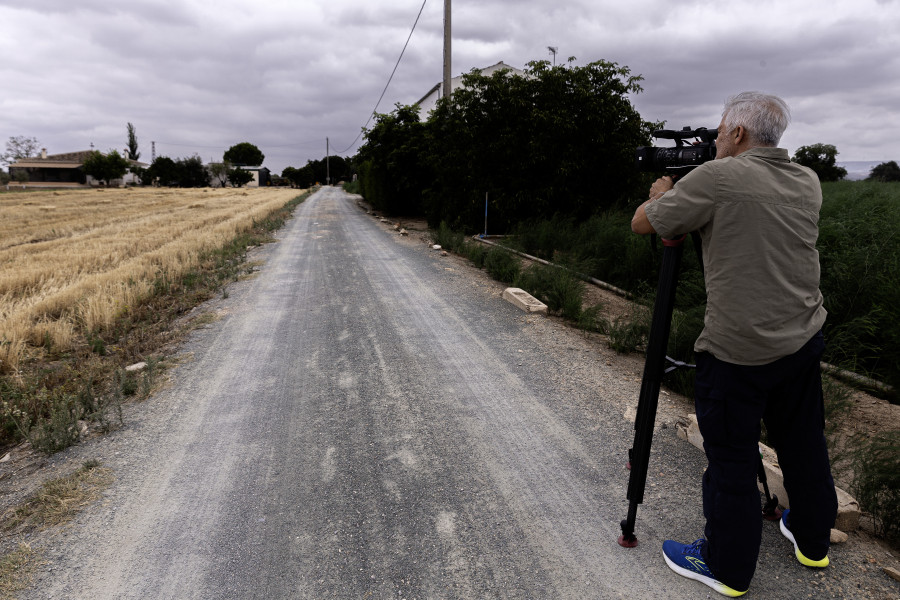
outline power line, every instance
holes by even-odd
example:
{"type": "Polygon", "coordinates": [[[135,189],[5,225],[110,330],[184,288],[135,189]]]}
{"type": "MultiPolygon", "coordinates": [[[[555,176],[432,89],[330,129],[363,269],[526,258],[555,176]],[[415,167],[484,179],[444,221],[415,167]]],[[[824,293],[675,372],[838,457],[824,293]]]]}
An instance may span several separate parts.
{"type": "Polygon", "coordinates": [[[423,0],[423,2],[408,37],[398,58],[391,74],[381,94],[364,126],[360,130],[359,134],[348,147],[343,150],[337,152],[337,154],[342,154],[348,151],[358,140],[376,112],[378,107],[384,96],[398,67],[407,47],[425,6],[427,0],[423,0]]]}

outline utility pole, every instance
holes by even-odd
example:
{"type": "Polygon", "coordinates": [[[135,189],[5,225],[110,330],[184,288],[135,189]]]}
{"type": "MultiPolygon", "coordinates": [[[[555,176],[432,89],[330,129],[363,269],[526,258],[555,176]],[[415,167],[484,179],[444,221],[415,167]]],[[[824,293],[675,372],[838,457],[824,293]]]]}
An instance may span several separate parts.
{"type": "Polygon", "coordinates": [[[558,53],[558,47],[548,46],[548,49],[553,56],[553,66],[555,66],[557,51],[558,53]]]}
{"type": "Polygon", "coordinates": [[[326,137],[326,184],[330,186],[330,144],[329,139],[330,138],[326,137]]]}
{"type": "Polygon", "coordinates": [[[452,94],[451,85],[451,0],[444,0],[444,37],[443,60],[443,84],[442,97],[448,97],[452,94]]]}

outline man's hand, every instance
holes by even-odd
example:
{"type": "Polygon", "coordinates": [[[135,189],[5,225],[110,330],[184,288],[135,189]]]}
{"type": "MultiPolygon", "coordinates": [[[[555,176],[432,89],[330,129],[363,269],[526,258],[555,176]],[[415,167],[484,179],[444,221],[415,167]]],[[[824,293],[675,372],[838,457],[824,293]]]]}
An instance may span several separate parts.
{"type": "Polygon", "coordinates": [[[650,189],[649,199],[654,200],[660,197],[674,187],[674,182],[671,176],[665,176],[660,178],[654,182],[650,189]]]}
{"type": "Polygon", "coordinates": [[[633,232],[639,234],[643,235],[651,233],[656,233],[646,216],[645,210],[645,206],[649,203],[659,198],[674,187],[674,180],[669,176],[664,176],[654,182],[650,189],[649,195],[649,199],[638,207],[632,220],[631,225],[633,232]]]}

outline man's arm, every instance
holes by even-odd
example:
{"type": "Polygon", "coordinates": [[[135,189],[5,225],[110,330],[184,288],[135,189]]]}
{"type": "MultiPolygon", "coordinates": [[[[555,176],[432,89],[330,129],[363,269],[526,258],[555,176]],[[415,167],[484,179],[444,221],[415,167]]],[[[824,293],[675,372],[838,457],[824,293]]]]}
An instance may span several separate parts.
{"type": "Polygon", "coordinates": [[[653,201],[653,197],[640,205],[637,209],[632,219],[631,224],[632,231],[637,234],[642,235],[651,234],[656,232],[646,215],[645,208],[646,205],[653,201]]]}
{"type": "Polygon", "coordinates": [[[674,182],[671,177],[666,176],[657,180],[651,187],[648,200],[641,204],[637,209],[634,215],[631,223],[632,231],[637,234],[642,235],[657,233],[647,218],[645,208],[649,203],[659,198],[674,187],[674,182]]]}

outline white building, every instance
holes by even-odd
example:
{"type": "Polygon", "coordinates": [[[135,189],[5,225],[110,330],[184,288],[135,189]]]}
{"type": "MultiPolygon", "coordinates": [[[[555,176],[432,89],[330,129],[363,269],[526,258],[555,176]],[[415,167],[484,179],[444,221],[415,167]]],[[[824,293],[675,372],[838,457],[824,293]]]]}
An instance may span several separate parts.
{"type": "MultiPolygon", "coordinates": [[[[419,108],[419,114],[420,120],[424,120],[428,118],[428,114],[434,109],[438,99],[443,96],[443,80],[428,91],[416,104],[419,108]]],[[[490,76],[495,72],[502,69],[508,69],[515,75],[525,75],[524,71],[510,66],[501,61],[493,65],[478,70],[479,73],[485,76],[490,76]]],[[[463,74],[453,78],[450,83],[451,93],[462,86],[462,82],[463,74]]]]}

